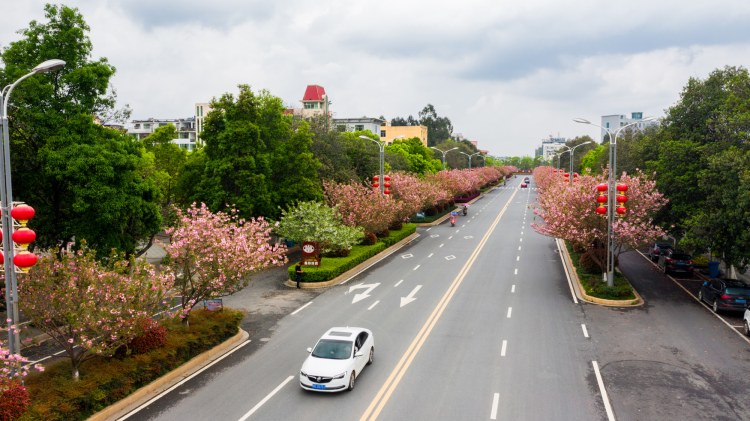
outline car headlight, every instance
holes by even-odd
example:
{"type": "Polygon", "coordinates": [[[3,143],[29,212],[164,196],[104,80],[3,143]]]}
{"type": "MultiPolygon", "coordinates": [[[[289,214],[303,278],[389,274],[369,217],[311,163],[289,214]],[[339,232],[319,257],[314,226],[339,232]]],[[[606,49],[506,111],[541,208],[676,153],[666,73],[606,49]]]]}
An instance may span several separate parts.
{"type": "Polygon", "coordinates": [[[300,374],[305,377],[307,377],[307,375],[304,371],[300,371],[300,374]]]}
{"type": "Polygon", "coordinates": [[[339,379],[344,378],[344,377],[346,373],[347,372],[344,372],[335,376],[333,376],[333,379],[339,379]]]}

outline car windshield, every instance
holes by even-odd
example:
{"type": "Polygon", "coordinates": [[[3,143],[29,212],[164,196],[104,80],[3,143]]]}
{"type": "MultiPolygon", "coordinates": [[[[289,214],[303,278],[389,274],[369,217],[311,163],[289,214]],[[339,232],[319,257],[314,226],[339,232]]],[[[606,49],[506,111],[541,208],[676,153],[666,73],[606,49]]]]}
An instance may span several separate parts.
{"type": "Polygon", "coordinates": [[[332,359],[347,359],[351,357],[352,347],[352,342],[350,341],[325,339],[321,339],[318,343],[312,353],[312,356],[319,358],[332,359]]]}

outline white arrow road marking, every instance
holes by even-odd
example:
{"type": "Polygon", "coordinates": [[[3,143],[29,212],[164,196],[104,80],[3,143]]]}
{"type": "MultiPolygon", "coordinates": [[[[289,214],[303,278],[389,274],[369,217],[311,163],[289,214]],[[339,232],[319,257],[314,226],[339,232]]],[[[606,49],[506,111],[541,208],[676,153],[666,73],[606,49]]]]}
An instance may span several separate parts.
{"type": "Polygon", "coordinates": [[[417,299],[413,296],[421,289],[422,285],[418,285],[405,297],[401,297],[400,306],[401,307],[412,302],[416,300],[417,299]]]}
{"type": "Polygon", "coordinates": [[[434,234],[430,235],[431,238],[435,238],[441,236],[438,234],[434,234]]]}
{"type": "Polygon", "coordinates": [[[351,293],[353,290],[365,288],[365,292],[356,294],[353,298],[352,304],[362,300],[370,296],[369,293],[375,288],[380,285],[380,283],[370,284],[365,284],[361,283],[350,287],[347,293],[351,293]]]}

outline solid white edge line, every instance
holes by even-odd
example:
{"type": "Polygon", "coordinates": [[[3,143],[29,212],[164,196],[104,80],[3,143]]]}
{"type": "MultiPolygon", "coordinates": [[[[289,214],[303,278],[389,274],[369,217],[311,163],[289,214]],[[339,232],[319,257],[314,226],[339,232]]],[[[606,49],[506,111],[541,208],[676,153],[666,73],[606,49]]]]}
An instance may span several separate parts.
{"type": "Polygon", "coordinates": [[[262,400],[257,404],[248,412],[241,418],[237,421],[245,421],[256,411],[264,404],[269,400],[282,388],[290,381],[295,377],[293,376],[289,376],[262,400]]]}
{"type": "Polygon", "coordinates": [[[574,304],[578,304],[578,300],[576,296],[572,281],[569,274],[568,266],[563,254],[562,249],[565,245],[562,239],[556,238],[555,240],[557,244],[558,250],[564,270],[571,294],[574,304]]]}
{"type": "Polygon", "coordinates": [[[213,361],[169,388],[160,393],[148,401],[129,412],[116,421],[123,421],[164,396],[188,381],[192,379],[230,355],[251,342],[250,340],[247,340],[213,361]]]}
{"type": "Polygon", "coordinates": [[[493,420],[497,419],[497,414],[499,403],[499,393],[494,393],[493,398],[491,410],[490,419],[493,420]]]}
{"type": "Polygon", "coordinates": [[[588,335],[587,329],[585,324],[581,324],[582,329],[584,337],[587,338],[589,338],[589,333],[588,335]]]}
{"type": "Polygon", "coordinates": [[[610,404],[608,396],[603,383],[603,380],[600,373],[597,361],[592,361],[593,369],[594,367],[595,374],[600,391],[607,415],[608,421],[615,421],[615,417],[610,404]]]}
{"type": "Polygon", "coordinates": [[[502,342],[501,351],[501,357],[505,357],[506,356],[507,344],[507,340],[503,340],[502,342]]]}
{"type": "Polygon", "coordinates": [[[378,300],[376,301],[372,304],[372,305],[368,307],[368,310],[370,310],[376,306],[379,302],[379,300],[378,300]]]}
{"type": "Polygon", "coordinates": [[[313,303],[313,301],[310,301],[293,312],[292,311],[291,315],[295,315],[302,310],[313,303]]]}

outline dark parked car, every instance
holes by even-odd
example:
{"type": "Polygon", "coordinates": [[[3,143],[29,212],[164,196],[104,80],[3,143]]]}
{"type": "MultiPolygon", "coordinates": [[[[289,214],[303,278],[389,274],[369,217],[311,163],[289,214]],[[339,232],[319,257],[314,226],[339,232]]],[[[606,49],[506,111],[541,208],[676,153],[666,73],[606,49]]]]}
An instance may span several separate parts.
{"type": "Polygon", "coordinates": [[[661,254],[668,249],[673,249],[671,243],[665,242],[655,242],[650,246],[649,251],[649,257],[652,262],[657,262],[661,254]]]}
{"type": "Polygon", "coordinates": [[[692,276],[693,272],[693,266],[692,257],[688,254],[682,251],[669,248],[664,250],[659,257],[658,264],[663,270],[665,274],[676,273],[683,273],[692,276]]]}
{"type": "Polygon", "coordinates": [[[739,280],[716,278],[712,278],[702,284],[701,288],[698,294],[699,299],[711,305],[714,312],[718,312],[723,310],[734,311],[744,311],[748,306],[750,298],[750,287],[739,280]]]}

